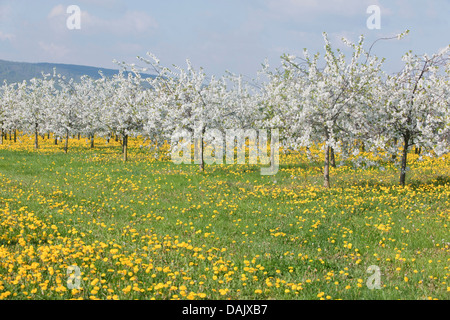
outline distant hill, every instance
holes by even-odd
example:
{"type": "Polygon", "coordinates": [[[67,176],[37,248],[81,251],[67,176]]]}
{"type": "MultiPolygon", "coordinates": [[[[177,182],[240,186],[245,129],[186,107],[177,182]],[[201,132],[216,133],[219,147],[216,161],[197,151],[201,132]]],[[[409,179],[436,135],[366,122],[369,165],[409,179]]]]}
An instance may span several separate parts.
{"type": "MultiPolygon", "coordinates": [[[[100,78],[99,71],[100,71],[107,77],[112,77],[113,75],[118,73],[118,70],[93,67],[87,66],[67,64],[41,63],[29,63],[0,60],[0,85],[2,85],[4,80],[7,80],[7,83],[12,83],[21,82],[24,80],[29,80],[35,77],[39,78],[43,76],[41,74],[42,72],[53,75],[53,68],[56,68],[56,72],[64,76],[68,79],[72,78],[78,81],[82,75],[86,75],[92,78],[96,79],[100,78]]],[[[153,75],[143,74],[142,77],[156,77],[153,75]]]]}

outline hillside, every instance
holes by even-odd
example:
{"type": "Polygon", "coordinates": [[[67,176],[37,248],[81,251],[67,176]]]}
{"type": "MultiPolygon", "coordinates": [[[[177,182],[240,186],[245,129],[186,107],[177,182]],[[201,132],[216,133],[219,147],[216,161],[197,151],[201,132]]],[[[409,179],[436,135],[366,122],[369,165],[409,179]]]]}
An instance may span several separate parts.
{"type": "MultiPolygon", "coordinates": [[[[69,78],[73,78],[77,80],[83,75],[87,75],[95,79],[100,78],[99,71],[101,71],[106,77],[110,77],[117,73],[119,70],[92,67],[88,66],[65,64],[43,63],[29,63],[0,60],[0,80],[2,84],[5,79],[9,83],[19,82],[37,77],[41,77],[41,72],[53,74],[53,68],[56,68],[56,72],[69,78]]],[[[152,75],[142,75],[144,76],[155,77],[152,75]]]]}

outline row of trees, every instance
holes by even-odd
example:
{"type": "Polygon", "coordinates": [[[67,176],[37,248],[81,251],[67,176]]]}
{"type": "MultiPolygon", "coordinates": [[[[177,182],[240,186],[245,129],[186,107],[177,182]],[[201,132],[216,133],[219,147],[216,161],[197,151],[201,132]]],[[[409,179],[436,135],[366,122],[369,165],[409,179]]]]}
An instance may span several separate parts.
{"type": "MultiPolygon", "coordinates": [[[[361,148],[393,160],[399,151],[400,184],[405,185],[408,152],[413,145],[438,156],[449,152],[450,140],[450,64],[449,60],[450,46],[431,56],[417,56],[409,52],[404,55],[402,70],[394,75],[383,71],[383,60],[365,50],[363,36],[356,44],[344,39],[353,54],[347,58],[342,51],[333,49],[324,32],[325,48],[322,60],[319,53],[312,55],[305,49],[303,58],[287,55],[283,56],[281,67],[273,69],[265,62],[257,80],[250,82],[230,73],[220,78],[208,77],[202,69],[196,70],[188,60],[186,68],[175,67],[171,69],[161,66],[159,60],[150,53],[145,57],[138,57],[144,68],[121,63],[121,72],[111,78],[102,77],[96,80],[86,76],[77,81],[66,79],[55,73],[20,83],[4,84],[0,91],[0,116],[1,140],[5,131],[20,131],[35,136],[35,147],[39,148],[38,135],[53,133],[65,141],[64,150],[68,152],[69,135],[81,135],[94,141],[94,136],[120,136],[123,143],[123,154],[126,162],[128,137],[144,136],[159,146],[182,131],[201,132],[199,144],[203,148],[204,140],[212,139],[205,134],[210,129],[279,129],[281,141],[285,147],[297,150],[319,143],[323,144],[324,186],[330,187],[330,162],[334,162],[334,154],[338,152],[343,160],[351,154],[356,155],[361,148]],[[142,74],[149,71],[155,73],[157,77],[143,78],[142,74]]],[[[200,167],[203,171],[203,150],[200,167]]],[[[406,36],[407,31],[397,37],[406,36]]]]}

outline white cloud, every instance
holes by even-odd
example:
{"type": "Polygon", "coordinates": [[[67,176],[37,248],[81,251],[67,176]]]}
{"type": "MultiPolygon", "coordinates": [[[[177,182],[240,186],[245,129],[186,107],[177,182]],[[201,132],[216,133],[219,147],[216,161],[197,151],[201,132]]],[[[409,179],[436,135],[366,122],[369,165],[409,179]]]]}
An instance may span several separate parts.
{"type": "Polygon", "coordinates": [[[381,5],[378,0],[319,0],[321,1],[313,0],[267,0],[267,6],[271,12],[282,16],[314,19],[317,15],[326,14],[334,14],[337,16],[352,16],[359,15],[363,16],[366,15],[366,8],[371,5],[376,5],[380,6],[382,13],[388,15],[392,14],[391,10],[382,6],[381,5]]]}
{"type": "Polygon", "coordinates": [[[92,15],[85,11],[82,11],[81,18],[82,29],[83,29],[89,32],[97,33],[106,32],[118,35],[123,35],[137,33],[143,33],[152,31],[158,27],[157,22],[150,16],[144,12],[132,11],[128,11],[121,17],[115,20],[106,20],[92,15]]]}
{"type": "Polygon", "coordinates": [[[2,5],[0,7],[0,21],[3,21],[9,17],[11,12],[11,8],[10,6],[2,5]]]}
{"type": "Polygon", "coordinates": [[[48,43],[41,41],[38,42],[40,48],[49,56],[53,58],[57,58],[58,59],[63,58],[71,51],[62,45],[58,45],[52,42],[48,43]]]}
{"type": "Polygon", "coordinates": [[[411,1],[401,0],[397,0],[396,3],[396,5],[399,9],[397,13],[397,15],[403,18],[411,19],[415,17],[416,15],[416,13],[414,7],[410,2],[411,1]]]}
{"type": "Polygon", "coordinates": [[[0,40],[4,41],[6,40],[10,41],[14,39],[15,37],[15,35],[2,32],[1,30],[0,32],[0,40]]]}
{"type": "Polygon", "coordinates": [[[89,4],[91,7],[92,5],[106,9],[120,8],[122,7],[123,9],[123,5],[122,1],[118,0],[78,0],[79,2],[89,4]]]}
{"type": "Polygon", "coordinates": [[[154,19],[145,13],[136,11],[131,11],[133,12],[127,12],[122,20],[122,21],[126,27],[127,26],[131,29],[133,29],[138,32],[144,32],[158,27],[158,25],[154,19]]]}
{"type": "Polygon", "coordinates": [[[66,14],[66,7],[61,4],[60,4],[56,6],[52,8],[52,9],[48,15],[48,18],[52,18],[61,16],[66,14]]]}
{"type": "MultiPolygon", "coordinates": [[[[91,14],[81,8],[81,31],[89,33],[105,33],[117,35],[138,34],[152,31],[158,27],[156,20],[146,13],[138,11],[126,11],[123,15],[116,19],[105,19],[91,14]]],[[[58,5],[53,7],[47,17],[55,25],[61,25],[63,19],[68,17],[66,10],[67,8],[61,4],[58,5]]]]}

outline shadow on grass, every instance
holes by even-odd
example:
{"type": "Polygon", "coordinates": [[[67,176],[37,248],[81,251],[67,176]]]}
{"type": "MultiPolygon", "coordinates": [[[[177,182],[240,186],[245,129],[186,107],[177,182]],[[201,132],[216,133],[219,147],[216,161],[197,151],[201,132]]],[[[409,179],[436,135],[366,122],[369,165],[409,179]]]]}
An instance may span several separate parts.
{"type": "Polygon", "coordinates": [[[18,242],[17,240],[0,239],[0,247],[15,246],[18,242]]]}
{"type": "MultiPolygon", "coordinates": [[[[450,185],[450,176],[445,176],[441,175],[439,176],[426,179],[415,179],[411,178],[411,179],[407,181],[406,185],[411,188],[416,189],[425,186],[441,186],[450,185]]],[[[362,180],[355,180],[350,182],[354,185],[361,187],[380,188],[394,187],[398,187],[401,185],[396,181],[381,181],[374,179],[366,180],[360,179],[362,180]]]]}
{"type": "MultiPolygon", "coordinates": [[[[19,241],[16,239],[10,240],[12,239],[0,239],[0,247],[4,246],[5,247],[13,247],[17,245],[19,241]]],[[[29,245],[34,245],[32,246],[39,245],[48,244],[48,240],[47,238],[43,239],[33,239],[26,240],[26,243],[29,245]]]]}
{"type": "Polygon", "coordinates": [[[354,179],[354,180],[348,182],[351,182],[351,185],[360,187],[364,187],[377,188],[375,189],[381,188],[385,188],[395,186],[397,186],[397,184],[394,184],[390,181],[384,181],[380,182],[379,180],[369,179],[371,180],[358,180],[354,179]]]}
{"type": "Polygon", "coordinates": [[[411,181],[407,184],[413,188],[416,188],[427,185],[440,186],[450,185],[450,176],[446,176],[440,175],[439,176],[432,178],[428,179],[424,182],[425,181],[415,179],[411,181]]]}

